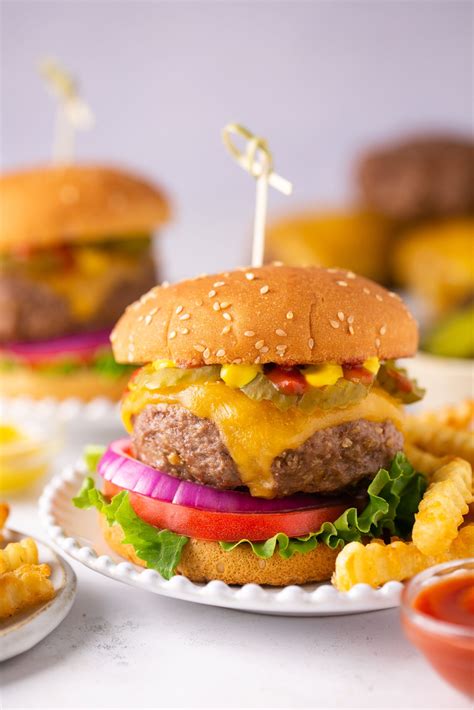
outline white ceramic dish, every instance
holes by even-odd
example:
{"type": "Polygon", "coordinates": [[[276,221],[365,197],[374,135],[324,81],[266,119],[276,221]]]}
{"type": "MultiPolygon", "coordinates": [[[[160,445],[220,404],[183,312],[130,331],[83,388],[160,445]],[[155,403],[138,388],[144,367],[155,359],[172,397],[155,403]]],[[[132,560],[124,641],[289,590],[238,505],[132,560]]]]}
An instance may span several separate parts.
{"type": "Polygon", "coordinates": [[[154,593],[187,601],[257,613],[304,616],[319,616],[349,614],[385,609],[399,606],[402,585],[397,582],[391,582],[376,590],[366,585],[357,585],[348,593],[339,592],[329,584],[290,586],[282,588],[272,588],[251,584],[240,587],[227,585],[219,580],[200,585],[178,575],[167,581],[154,570],[146,570],[124,561],[109,549],[101,535],[95,511],[84,511],[74,508],[70,500],[77,492],[84,476],[84,466],[80,462],[75,468],[67,468],[47,485],[39,502],[40,517],[54,543],[72,557],[99,573],[125,583],[154,593]]]}
{"type": "MultiPolygon", "coordinates": [[[[52,632],[64,619],[72,607],[76,593],[76,576],[71,566],[48,545],[36,539],[40,562],[48,564],[51,569],[51,580],[56,591],[56,596],[50,601],[0,622],[0,661],[4,661],[30,649],[52,632]]],[[[16,541],[29,535],[7,530],[5,543],[16,541]]]]}
{"type": "Polygon", "coordinates": [[[76,398],[70,398],[60,401],[52,397],[38,400],[27,397],[18,397],[12,398],[0,397],[0,411],[2,415],[9,414],[15,417],[20,417],[25,414],[48,418],[53,417],[63,423],[80,421],[84,424],[96,424],[106,422],[119,423],[119,410],[118,403],[103,397],[99,397],[88,402],[84,402],[76,398]]]}

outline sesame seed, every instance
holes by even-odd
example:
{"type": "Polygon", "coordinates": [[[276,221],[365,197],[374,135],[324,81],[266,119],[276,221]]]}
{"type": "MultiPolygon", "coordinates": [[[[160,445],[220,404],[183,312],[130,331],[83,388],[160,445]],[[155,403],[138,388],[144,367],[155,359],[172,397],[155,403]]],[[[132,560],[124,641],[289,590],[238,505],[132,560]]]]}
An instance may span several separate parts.
{"type": "Polygon", "coordinates": [[[379,331],[380,335],[385,335],[387,331],[387,327],[384,323],[384,325],[382,325],[379,331]]]}
{"type": "Polygon", "coordinates": [[[337,282],[336,280],[336,284],[342,287],[346,287],[347,286],[347,282],[342,280],[338,280],[337,282]]]}
{"type": "Polygon", "coordinates": [[[283,337],[286,337],[287,335],[287,333],[283,330],[279,328],[275,330],[276,335],[283,337]]]}
{"type": "Polygon", "coordinates": [[[368,295],[370,295],[370,290],[366,287],[364,287],[363,290],[364,293],[368,295]]]}
{"type": "Polygon", "coordinates": [[[153,316],[158,312],[158,308],[156,307],[154,308],[149,311],[149,315],[152,316],[153,316]]]}
{"type": "Polygon", "coordinates": [[[237,365],[242,363],[242,359],[241,358],[237,358],[232,361],[232,364],[237,364],[237,365]]]}
{"type": "Polygon", "coordinates": [[[117,334],[115,330],[111,333],[110,338],[111,343],[116,341],[117,334]]]}
{"type": "Polygon", "coordinates": [[[229,307],[231,304],[228,302],[225,301],[220,303],[220,307],[221,309],[225,309],[229,307]]]}
{"type": "Polygon", "coordinates": [[[209,348],[206,348],[203,352],[203,356],[205,359],[209,358],[211,353],[209,348]]]}
{"type": "Polygon", "coordinates": [[[261,354],[262,353],[265,353],[269,351],[269,347],[267,346],[265,346],[260,349],[261,354]]]}
{"type": "Polygon", "coordinates": [[[224,357],[226,353],[224,349],[220,349],[216,351],[216,356],[219,357],[224,357]]]}
{"type": "Polygon", "coordinates": [[[184,313],[184,314],[179,316],[179,319],[183,321],[184,320],[186,320],[190,318],[190,314],[188,313],[184,313]]]}
{"type": "Polygon", "coordinates": [[[375,297],[378,301],[382,302],[383,300],[382,296],[380,294],[376,294],[375,297]]]}
{"type": "Polygon", "coordinates": [[[214,290],[210,290],[208,294],[209,298],[212,298],[216,296],[216,291],[214,290]]]}
{"type": "Polygon", "coordinates": [[[167,282],[166,280],[162,282],[161,285],[162,288],[168,288],[170,284],[168,280],[167,282]]]}
{"type": "Polygon", "coordinates": [[[339,311],[337,315],[339,320],[342,322],[343,321],[344,321],[345,316],[343,312],[341,311],[339,311]]]}
{"type": "Polygon", "coordinates": [[[313,338],[310,338],[308,341],[308,347],[313,350],[315,342],[313,338]]]}
{"type": "Polygon", "coordinates": [[[169,339],[174,339],[176,336],[176,331],[171,331],[169,334],[169,339]]]}
{"type": "Polygon", "coordinates": [[[260,356],[257,356],[254,360],[254,364],[259,364],[260,362],[260,356]]]}
{"type": "Polygon", "coordinates": [[[203,353],[205,349],[205,347],[201,345],[197,344],[195,344],[194,346],[193,344],[193,349],[197,351],[198,352],[203,353]]]}
{"type": "Polygon", "coordinates": [[[138,319],[138,322],[140,322],[144,320],[144,316],[142,313],[139,317],[138,315],[137,321],[138,319]]]}
{"type": "Polygon", "coordinates": [[[398,300],[401,300],[400,296],[396,293],[392,291],[390,291],[389,294],[389,296],[398,300]]]}
{"type": "Polygon", "coordinates": [[[351,271],[347,271],[346,273],[346,277],[349,279],[355,279],[356,277],[356,275],[351,271]]]}
{"type": "Polygon", "coordinates": [[[183,306],[181,305],[179,305],[176,309],[175,313],[179,315],[183,310],[183,306]]]}
{"type": "Polygon", "coordinates": [[[293,319],[294,315],[292,311],[288,311],[286,315],[286,318],[289,320],[293,319]]]}
{"type": "Polygon", "coordinates": [[[185,335],[189,333],[189,329],[187,328],[182,328],[181,330],[180,328],[180,332],[185,335]]]}
{"type": "Polygon", "coordinates": [[[351,335],[354,335],[354,329],[352,325],[349,325],[349,326],[348,330],[351,335]]]}
{"type": "Polygon", "coordinates": [[[248,330],[244,332],[244,336],[249,337],[253,337],[255,334],[255,332],[251,330],[248,330]]]}
{"type": "Polygon", "coordinates": [[[145,326],[150,324],[152,320],[152,316],[148,314],[144,319],[145,326]]]}
{"type": "Polygon", "coordinates": [[[276,346],[276,349],[280,355],[281,354],[284,353],[288,347],[286,344],[280,344],[276,346]]]}
{"type": "Polygon", "coordinates": [[[220,304],[218,302],[214,302],[213,307],[213,308],[215,311],[219,311],[220,309],[220,304]]]}
{"type": "Polygon", "coordinates": [[[375,344],[377,348],[379,348],[381,343],[381,342],[379,338],[376,338],[375,340],[375,344]]]}
{"type": "Polygon", "coordinates": [[[229,321],[233,320],[232,319],[231,315],[227,312],[225,312],[221,315],[223,315],[223,318],[229,321]]]}
{"type": "Polygon", "coordinates": [[[225,325],[221,332],[222,334],[226,334],[230,332],[231,328],[231,326],[229,325],[225,325]]]}
{"type": "Polygon", "coordinates": [[[127,358],[129,362],[132,362],[133,360],[133,353],[131,352],[129,352],[127,358]]]}
{"type": "Polygon", "coordinates": [[[255,343],[255,347],[257,350],[261,349],[264,345],[264,341],[262,340],[260,340],[255,343]]]}
{"type": "Polygon", "coordinates": [[[254,279],[255,277],[254,273],[252,272],[246,272],[245,274],[245,278],[250,281],[254,279]]]}
{"type": "Polygon", "coordinates": [[[203,302],[200,298],[199,300],[196,300],[195,303],[197,306],[202,306],[203,302]]]}
{"type": "Polygon", "coordinates": [[[269,286],[267,285],[265,285],[260,288],[260,292],[263,296],[264,295],[269,292],[269,286]]]}
{"type": "Polygon", "coordinates": [[[334,328],[336,329],[339,328],[339,322],[334,320],[330,320],[330,325],[334,328]]]}
{"type": "Polygon", "coordinates": [[[218,288],[224,286],[225,284],[226,283],[222,281],[218,281],[213,284],[214,288],[218,288]]]}
{"type": "Polygon", "coordinates": [[[351,315],[347,318],[347,323],[350,325],[354,323],[354,317],[355,316],[351,315]]]}

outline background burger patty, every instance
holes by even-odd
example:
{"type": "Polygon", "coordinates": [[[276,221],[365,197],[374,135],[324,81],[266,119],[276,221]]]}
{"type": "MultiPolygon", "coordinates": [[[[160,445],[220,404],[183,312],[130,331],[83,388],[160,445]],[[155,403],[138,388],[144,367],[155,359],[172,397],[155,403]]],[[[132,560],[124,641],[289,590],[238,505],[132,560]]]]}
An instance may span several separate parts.
{"type": "MultiPolygon", "coordinates": [[[[152,260],[146,254],[127,274],[119,273],[115,279],[112,271],[108,276],[110,283],[103,297],[96,303],[89,317],[77,319],[66,295],[59,294],[49,285],[18,274],[0,275],[0,343],[37,341],[66,336],[72,334],[102,329],[111,328],[124,311],[127,305],[155,284],[155,268],[152,260]]],[[[77,283],[78,293],[87,288],[87,279],[77,283]]]]}
{"type": "Polygon", "coordinates": [[[46,285],[15,276],[3,276],[0,280],[0,343],[43,340],[61,336],[70,331],[73,322],[69,306],[65,297],[55,293],[46,285]]]}
{"type": "MultiPolygon", "coordinates": [[[[374,422],[361,419],[317,432],[307,439],[299,448],[286,450],[274,460],[272,466],[277,496],[285,496],[295,492],[308,492],[326,494],[333,494],[358,483],[361,479],[375,474],[380,467],[387,466],[397,451],[403,448],[403,437],[391,421],[374,422]]],[[[242,486],[240,475],[234,462],[221,439],[218,429],[212,421],[199,418],[182,407],[162,405],[154,406],[150,405],[135,417],[132,438],[136,456],[144,462],[180,478],[225,489],[242,486]]]]}

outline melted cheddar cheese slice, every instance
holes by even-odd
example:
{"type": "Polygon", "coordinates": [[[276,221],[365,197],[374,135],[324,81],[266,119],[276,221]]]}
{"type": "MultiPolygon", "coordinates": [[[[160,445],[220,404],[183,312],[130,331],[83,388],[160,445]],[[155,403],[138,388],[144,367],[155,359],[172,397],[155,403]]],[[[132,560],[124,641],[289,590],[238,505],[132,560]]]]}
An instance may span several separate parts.
{"type": "Polygon", "coordinates": [[[185,408],[197,417],[211,420],[217,427],[224,442],[240,473],[241,479],[253,496],[269,498],[273,496],[274,483],[271,468],[273,460],[287,449],[296,449],[317,431],[361,418],[371,421],[391,420],[398,428],[402,428],[402,409],[390,396],[376,387],[359,403],[345,408],[304,412],[295,407],[282,411],[269,401],[254,401],[239,390],[232,389],[221,382],[204,384],[170,388],[158,392],[141,388],[128,392],[122,404],[122,415],[125,426],[130,433],[133,427],[133,417],[148,405],[161,404],[180,406],[185,408]]]}

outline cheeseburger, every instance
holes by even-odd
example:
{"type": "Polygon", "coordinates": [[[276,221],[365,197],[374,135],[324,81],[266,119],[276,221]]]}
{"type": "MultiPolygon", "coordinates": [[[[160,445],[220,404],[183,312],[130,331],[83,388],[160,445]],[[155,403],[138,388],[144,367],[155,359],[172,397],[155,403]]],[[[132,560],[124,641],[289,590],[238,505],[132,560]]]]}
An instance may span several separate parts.
{"type": "Polygon", "coordinates": [[[96,489],[92,478],[87,478],[74,503],[79,507],[97,507],[101,514],[103,532],[110,546],[130,561],[158,570],[165,578],[180,572],[195,581],[218,579],[231,584],[255,583],[279,585],[324,580],[331,576],[339,549],[348,541],[395,534],[408,538],[424,483],[403,455],[402,404],[418,400],[422,394],[393,359],[415,355],[418,337],[416,323],[398,296],[347,270],[277,266],[239,270],[154,288],[127,309],[110,336],[117,362],[141,364],[132,377],[122,402],[123,421],[130,437],[113,443],[103,455],[91,450],[87,461],[103,477],[103,492],[96,489]]]}
{"type": "Polygon", "coordinates": [[[62,398],[74,395],[86,400],[98,395],[119,398],[129,374],[129,369],[113,361],[109,341],[110,329],[128,304],[156,282],[151,250],[151,231],[168,219],[168,204],[163,194],[140,177],[117,169],[96,165],[47,166],[0,176],[0,391],[5,395],[53,396],[62,398]]]}

